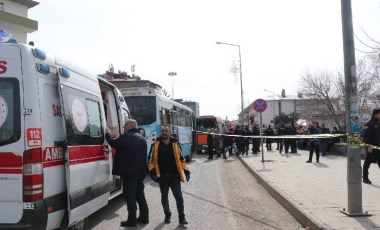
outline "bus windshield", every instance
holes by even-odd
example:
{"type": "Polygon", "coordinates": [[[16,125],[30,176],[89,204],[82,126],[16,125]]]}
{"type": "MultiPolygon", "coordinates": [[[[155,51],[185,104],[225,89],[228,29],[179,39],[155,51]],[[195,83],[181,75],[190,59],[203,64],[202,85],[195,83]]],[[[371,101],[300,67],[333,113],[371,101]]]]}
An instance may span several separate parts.
{"type": "Polygon", "coordinates": [[[15,142],[19,140],[21,135],[21,122],[20,101],[19,84],[17,79],[12,79],[9,78],[5,79],[0,79],[0,146],[1,146],[15,142]]]}
{"type": "Polygon", "coordinates": [[[154,123],[156,120],[156,97],[154,96],[132,96],[128,97],[128,95],[125,99],[129,108],[132,118],[137,120],[138,125],[148,125],[154,123]]]}
{"type": "Polygon", "coordinates": [[[196,121],[196,130],[201,131],[206,131],[206,129],[210,129],[214,130],[214,129],[218,128],[216,118],[197,118],[196,121]]]}

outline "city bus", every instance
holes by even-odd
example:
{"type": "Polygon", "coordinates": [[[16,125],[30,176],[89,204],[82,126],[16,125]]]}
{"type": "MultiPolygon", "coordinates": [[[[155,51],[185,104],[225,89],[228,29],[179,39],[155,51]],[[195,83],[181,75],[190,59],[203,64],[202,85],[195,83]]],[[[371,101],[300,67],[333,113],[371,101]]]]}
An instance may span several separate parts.
{"type": "MultiPolygon", "coordinates": [[[[219,134],[223,134],[225,131],[225,124],[223,119],[219,117],[211,115],[202,115],[204,116],[200,116],[196,117],[197,144],[196,147],[197,147],[196,151],[199,153],[204,153],[208,151],[207,137],[207,133],[201,133],[204,132],[210,132],[219,134]]],[[[216,151],[220,151],[222,147],[221,139],[221,135],[216,135],[214,139],[215,152],[216,151]]]]}
{"type": "MultiPolygon", "coordinates": [[[[171,127],[173,135],[178,139],[181,147],[183,156],[185,157],[186,161],[191,161],[193,153],[193,136],[194,113],[189,107],[172,100],[163,95],[159,89],[147,87],[134,87],[130,88],[122,88],[120,89],[128,105],[132,118],[136,120],[139,126],[143,131],[149,147],[157,138],[161,136],[161,126],[165,124],[169,125],[171,127]]],[[[150,149],[148,146],[148,152],[150,149]]]]}

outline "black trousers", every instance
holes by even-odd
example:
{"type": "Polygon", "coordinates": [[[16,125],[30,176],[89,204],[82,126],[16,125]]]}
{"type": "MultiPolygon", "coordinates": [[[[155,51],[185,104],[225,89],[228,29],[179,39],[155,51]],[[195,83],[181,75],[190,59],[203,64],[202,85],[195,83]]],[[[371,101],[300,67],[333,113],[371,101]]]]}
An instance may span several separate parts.
{"type": "Polygon", "coordinates": [[[171,211],[169,205],[169,201],[168,197],[169,193],[169,188],[170,188],[175,199],[178,213],[178,216],[180,220],[185,218],[184,209],[184,201],[181,189],[181,183],[178,175],[176,174],[165,174],[160,176],[162,177],[159,179],[159,183],[161,194],[161,201],[162,205],[165,215],[170,215],[171,211]]]}
{"type": "Polygon", "coordinates": [[[363,177],[364,179],[368,179],[368,175],[369,173],[368,171],[371,164],[371,163],[375,163],[377,162],[380,169],[380,150],[373,150],[372,154],[367,152],[365,162],[364,160],[363,169],[363,177]]]}
{"type": "Polygon", "coordinates": [[[207,158],[212,159],[213,158],[214,148],[214,146],[212,145],[208,145],[208,153],[209,157],[207,158]]]}
{"type": "Polygon", "coordinates": [[[144,218],[149,218],[149,212],[147,203],[144,192],[144,186],[145,188],[143,181],[145,179],[128,178],[124,177],[122,178],[123,184],[123,192],[125,200],[127,204],[128,214],[128,221],[132,222],[136,222],[136,218],[137,206],[138,203],[140,213],[139,214],[140,217],[146,219],[144,218]]]}
{"type": "Polygon", "coordinates": [[[320,154],[319,149],[319,144],[310,143],[312,144],[310,144],[309,157],[309,161],[312,161],[314,149],[315,149],[316,155],[316,161],[319,161],[320,154]]]}
{"type": "Polygon", "coordinates": [[[290,140],[291,153],[296,153],[297,151],[297,144],[296,139],[290,139],[289,142],[290,140]]]}

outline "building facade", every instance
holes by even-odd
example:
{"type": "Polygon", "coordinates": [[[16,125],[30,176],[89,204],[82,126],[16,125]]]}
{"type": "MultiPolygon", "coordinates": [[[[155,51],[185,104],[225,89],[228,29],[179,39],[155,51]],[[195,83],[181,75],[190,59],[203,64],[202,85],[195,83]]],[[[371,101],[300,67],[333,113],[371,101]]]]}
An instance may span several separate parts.
{"type": "Polygon", "coordinates": [[[33,7],[39,4],[38,2],[30,0],[0,0],[0,29],[7,32],[11,34],[14,39],[21,43],[27,43],[27,34],[38,30],[38,22],[34,20],[28,18],[28,10],[33,7]]]}
{"type": "MultiPolygon", "coordinates": [[[[306,98],[305,99],[301,93],[297,95],[286,95],[285,90],[282,90],[281,94],[274,94],[268,97],[262,98],[267,102],[267,106],[266,110],[262,114],[262,123],[265,127],[269,125],[278,127],[279,124],[275,124],[274,117],[284,114],[298,113],[300,115],[300,119],[305,119],[309,125],[312,121],[316,121],[329,127],[337,126],[332,117],[328,115],[325,104],[321,100],[306,98]]],[[[244,122],[240,121],[239,123],[247,124],[252,121],[258,124],[260,123],[260,114],[256,112],[253,108],[253,101],[249,106],[244,109],[244,122]]]]}

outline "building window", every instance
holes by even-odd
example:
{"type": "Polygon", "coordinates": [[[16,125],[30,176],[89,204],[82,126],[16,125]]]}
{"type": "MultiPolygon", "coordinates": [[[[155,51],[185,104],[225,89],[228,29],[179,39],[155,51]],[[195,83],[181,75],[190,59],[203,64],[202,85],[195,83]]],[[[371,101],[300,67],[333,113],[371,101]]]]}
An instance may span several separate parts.
{"type": "Polygon", "coordinates": [[[4,9],[4,3],[0,2],[0,11],[3,11],[4,9]]]}

